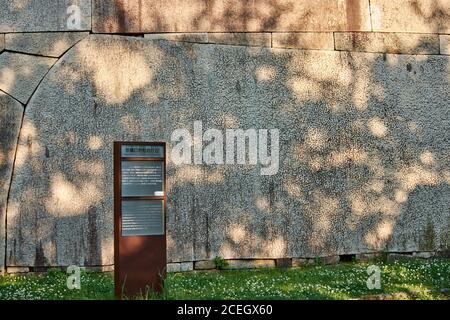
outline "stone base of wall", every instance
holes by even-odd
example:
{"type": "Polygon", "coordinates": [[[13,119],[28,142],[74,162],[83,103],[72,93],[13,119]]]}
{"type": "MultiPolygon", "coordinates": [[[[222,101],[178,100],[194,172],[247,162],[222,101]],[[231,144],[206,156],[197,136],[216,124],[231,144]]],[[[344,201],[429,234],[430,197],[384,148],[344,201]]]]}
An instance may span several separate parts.
{"type": "Polygon", "coordinates": [[[194,262],[181,262],[177,263],[168,263],[167,266],[167,272],[171,273],[172,272],[181,272],[192,271],[194,268],[194,262]]]}
{"type": "MultiPolygon", "coordinates": [[[[387,253],[385,254],[377,252],[373,253],[365,253],[346,255],[333,255],[313,258],[309,257],[277,258],[279,259],[225,259],[228,265],[222,269],[229,270],[266,268],[295,268],[318,265],[330,265],[354,261],[357,262],[367,262],[381,260],[391,262],[405,260],[420,259],[443,258],[450,258],[450,250],[444,251],[423,251],[419,252],[387,253]]],[[[217,270],[214,260],[201,260],[192,262],[175,262],[167,264],[167,272],[170,273],[194,271],[200,271],[217,270]]],[[[5,274],[15,274],[38,273],[46,272],[50,269],[57,268],[65,271],[66,267],[7,267],[5,274]]],[[[114,265],[109,265],[105,266],[94,266],[82,267],[83,270],[95,272],[110,272],[114,271],[114,265]]]]}
{"type": "MultiPolygon", "coordinates": [[[[331,265],[335,264],[355,261],[356,262],[367,262],[380,260],[390,262],[411,259],[449,258],[450,258],[450,251],[424,251],[420,252],[394,253],[383,254],[378,252],[370,253],[365,253],[346,255],[333,255],[313,258],[309,257],[301,257],[270,259],[231,259],[225,260],[229,266],[222,268],[226,270],[268,268],[280,268],[301,267],[317,265],[331,265]]],[[[216,266],[213,260],[203,260],[192,262],[168,263],[167,267],[167,272],[201,271],[212,270],[217,270],[216,266]]]]}
{"type": "Polygon", "coordinates": [[[17,274],[28,273],[30,272],[30,268],[28,267],[7,267],[6,269],[6,273],[9,274],[17,274]]]}
{"type": "MultiPolygon", "coordinates": [[[[7,267],[5,274],[18,274],[16,275],[25,274],[38,274],[45,273],[51,269],[58,269],[66,273],[67,267],[56,266],[34,267],[19,267],[13,266],[15,267],[7,267]]],[[[89,266],[83,267],[85,266],[79,267],[83,270],[90,272],[114,272],[114,265],[107,265],[103,266],[89,266]]]]}

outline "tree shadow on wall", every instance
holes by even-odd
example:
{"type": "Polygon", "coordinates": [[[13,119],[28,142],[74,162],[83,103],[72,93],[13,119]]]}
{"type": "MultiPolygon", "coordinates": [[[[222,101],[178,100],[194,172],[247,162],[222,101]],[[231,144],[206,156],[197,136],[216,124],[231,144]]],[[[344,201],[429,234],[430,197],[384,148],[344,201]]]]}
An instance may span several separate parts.
{"type": "Polygon", "coordinates": [[[342,2],[334,2],[320,1],[313,4],[301,1],[277,1],[273,0],[257,1],[250,0],[232,1],[215,0],[182,2],[178,1],[171,11],[166,6],[155,3],[150,4],[142,1],[127,1],[122,0],[107,3],[100,1],[94,1],[93,8],[93,15],[100,18],[94,21],[94,32],[113,33],[140,33],[144,30],[148,32],[246,32],[298,30],[358,30],[367,29],[361,16],[367,13],[362,9],[360,0],[346,0],[342,2]],[[328,21],[327,27],[321,22],[328,21]],[[337,15],[345,15],[341,20],[337,15]],[[318,15],[322,19],[317,19],[318,15]]]}
{"type": "Polygon", "coordinates": [[[112,265],[113,226],[112,175],[112,142],[116,140],[163,141],[170,142],[172,131],[181,127],[192,131],[194,121],[202,121],[204,128],[280,129],[280,163],[278,175],[260,176],[260,166],[174,165],[168,162],[168,210],[167,214],[169,262],[211,259],[218,255],[227,258],[313,257],[331,254],[344,254],[385,250],[398,251],[448,249],[450,203],[449,138],[449,96],[448,58],[441,56],[420,56],[290,50],[176,43],[117,36],[92,36],[77,45],[52,69],[27,106],[19,143],[8,211],[8,265],[112,265]]]}

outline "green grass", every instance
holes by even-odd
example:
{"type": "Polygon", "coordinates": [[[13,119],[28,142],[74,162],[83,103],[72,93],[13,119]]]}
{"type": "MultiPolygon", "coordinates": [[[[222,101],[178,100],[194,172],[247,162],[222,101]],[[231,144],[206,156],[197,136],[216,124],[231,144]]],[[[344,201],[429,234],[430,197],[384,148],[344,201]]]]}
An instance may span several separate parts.
{"type": "Polygon", "coordinates": [[[31,300],[39,300],[84,299],[112,299],[114,290],[114,285],[113,278],[111,273],[81,272],[81,290],[69,290],[67,287],[67,274],[58,269],[51,269],[46,274],[38,275],[7,275],[0,278],[0,300],[10,299],[31,300]]]}
{"type": "MultiPolygon", "coordinates": [[[[164,293],[157,298],[166,299],[352,299],[370,295],[403,293],[402,298],[415,299],[449,299],[449,293],[440,290],[450,288],[450,260],[434,260],[419,260],[390,263],[372,262],[381,268],[381,290],[369,290],[366,285],[368,264],[352,263],[329,266],[313,266],[301,268],[283,269],[228,270],[209,272],[194,272],[169,274],[166,280],[164,293]]],[[[110,273],[99,273],[83,272],[81,279],[81,290],[69,290],[66,286],[67,274],[53,270],[44,275],[16,276],[8,276],[0,277],[0,299],[113,299],[113,279],[110,273]]]]}

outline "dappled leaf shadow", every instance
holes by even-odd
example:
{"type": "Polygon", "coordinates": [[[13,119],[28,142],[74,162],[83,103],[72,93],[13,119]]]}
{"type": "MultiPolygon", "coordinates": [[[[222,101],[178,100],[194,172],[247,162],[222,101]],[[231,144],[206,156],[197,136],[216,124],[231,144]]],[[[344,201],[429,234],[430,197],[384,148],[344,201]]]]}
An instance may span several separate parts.
{"type": "MultiPolygon", "coordinates": [[[[310,257],[386,250],[405,251],[448,249],[450,204],[449,137],[449,96],[448,57],[309,51],[177,43],[118,36],[93,35],[78,44],[58,62],[43,81],[27,107],[20,139],[8,208],[7,263],[15,266],[84,264],[89,265],[112,264],[113,226],[112,142],[118,140],[167,141],[172,146],[170,139],[173,130],[180,128],[192,129],[194,120],[202,121],[204,128],[280,129],[280,170],[276,176],[260,176],[260,166],[168,165],[168,210],[167,214],[169,262],[211,259],[218,255],[228,258],[310,257]]],[[[229,29],[234,15],[220,18],[229,29]]]]}

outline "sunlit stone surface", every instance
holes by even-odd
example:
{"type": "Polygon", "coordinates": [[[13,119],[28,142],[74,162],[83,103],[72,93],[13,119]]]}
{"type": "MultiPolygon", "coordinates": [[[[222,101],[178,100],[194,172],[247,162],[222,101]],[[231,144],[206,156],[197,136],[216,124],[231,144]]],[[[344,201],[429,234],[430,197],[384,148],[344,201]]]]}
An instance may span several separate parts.
{"type": "Polygon", "coordinates": [[[40,82],[47,72],[56,61],[56,58],[52,58],[36,56],[32,56],[18,53],[4,52],[0,56],[0,90],[1,90],[7,93],[24,104],[26,104],[40,82]]]}
{"type": "Polygon", "coordinates": [[[449,248],[450,212],[450,143],[449,139],[450,113],[449,57],[290,50],[179,43],[122,37],[91,35],[77,45],[56,64],[38,88],[26,109],[17,155],[8,211],[7,263],[12,266],[85,264],[90,265],[113,264],[113,198],[112,142],[116,140],[167,141],[169,153],[174,144],[169,140],[174,129],[185,128],[192,131],[194,121],[201,120],[204,128],[280,129],[280,163],[278,175],[261,176],[259,166],[175,165],[168,162],[167,213],[169,263],[211,259],[219,255],[227,259],[251,258],[308,257],[388,250],[396,252],[440,249],[449,248]]]}

